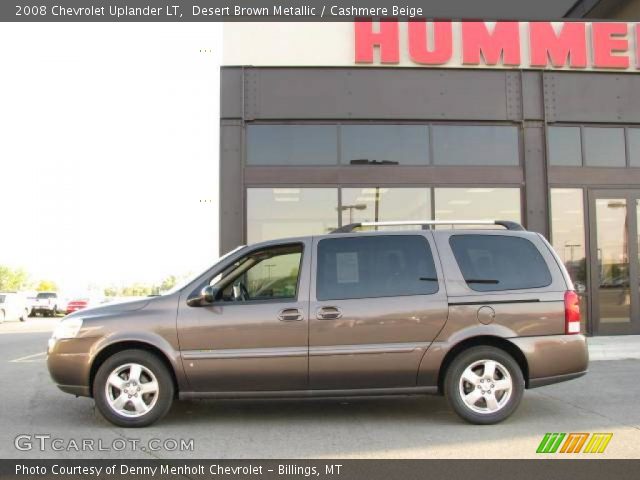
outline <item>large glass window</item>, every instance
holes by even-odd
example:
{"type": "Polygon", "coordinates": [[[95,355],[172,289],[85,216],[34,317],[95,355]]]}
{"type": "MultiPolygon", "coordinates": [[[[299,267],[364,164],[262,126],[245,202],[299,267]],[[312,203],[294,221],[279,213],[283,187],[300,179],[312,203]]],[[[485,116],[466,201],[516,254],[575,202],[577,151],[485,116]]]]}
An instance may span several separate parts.
{"type": "Polygon", "coordinates": [[[434,165],[519,165],[519,152],[518,131],[517,127],[509,126],[469,126],[433,125],[432,130],[434,165]]]}
{"type": "Polygon", "coordinates": [[[520,188],[505,188],[475,187],[473,188],[435,188],[435,220],[464,220],[497,219],[521,222],[520,188]]]}
{"type": "Polygon", "coordinates": [[[627,131],[628,153],[629,157],[629,162],[630,166],[635,167],[640,167],[640,128],[628,128],[627,131]]]}
{"type": "Polygon", "coordinates": [[[450,239],[450,244],[455,257],[466,282],[471,289],[482,292],[520,289],[541,288],[551,284],[551,275],[543,258],[532,242],[525,238],[494,235],[452,235],[450,239]]]}
{"type": "Polygon", "coordinates": [[[248,125],[247,130],[247,164],[253,166],[273,166],[312,165],[337,165],[337,127],[333,125],[248,125]]]}
{"type": "Polygon", "coordinates": [[[630,323],[631,319],[630,264],[629,253],[629,227],[627,219],[627,200],[623,198],[598,198],[595,202],[596,240],[598,288],[595,293],[598,297],[598,316],[600,323],[630,323]]]}
{"type": "Polygon", "coordinates": [[[438,291],[437,275],[432,254],[427,240],[421,235],[390,235],[388,236],[369,236],[329,239],[321,240],[318,244],[318,262],[316,297],[320,300],[332,300],[432,294],[438,291]]]}
{"type": "Polygon", "coordinates": [[[549,164],[557,166],[582,166],[582,154],[580,132],[580,127],[549,127],[547,131],[547,136],[549,155],[549,164]]]}
{"type": "Polygon", "coordinates": [[[227,270],[215,284],[219,291],[219,300],[226,301],[247,301],[285,299],[295,299],[297,295],[298,280],[302,254],[302,244],[297,244],[279,246],[250,253],[231,266],[227,270]]]}
{"type": "Polygon", "coordinates": [[[565,266],[573,282],[580,299],[581,317],[581,331],[586,333],[587,305],[587,263],[586,256],[583,193],[582,189],[560,188],[551,188],[550,193],[551,227],[551,236],[552,244],[565,266]]]}
{"type": "Polygon", "coordinates": [[[431,213],[430,188],[400,188],[378,187],[363,187],[359,188],[342,188],[342,204],[340,208],[341,212],[343,225],[356,222],[375,221],[416,220],[431,219],[431,213]]]}
{"type": "Polygon", "coordinates": [[[584,137],[585,161],[586,166],[613,167],[626,167],[624,129],[622,128],[585,127],[583,130],[584,137]]]}
{"type": "Polygon", "coordinates": [[[252,243],[265,240],[294,236],[317,234],[324,234],[338,227],[338,190],[334,188],[300,188],[285,187],[281,188],[247,188],[247,242],[252,243]]]}
{"type": "Polygon", "coordinates": [[[424,125],[343,125],[341,129],[341,163],[345,165],[427,165],[429,161],[429,144],[428,127],[424,125]]]}

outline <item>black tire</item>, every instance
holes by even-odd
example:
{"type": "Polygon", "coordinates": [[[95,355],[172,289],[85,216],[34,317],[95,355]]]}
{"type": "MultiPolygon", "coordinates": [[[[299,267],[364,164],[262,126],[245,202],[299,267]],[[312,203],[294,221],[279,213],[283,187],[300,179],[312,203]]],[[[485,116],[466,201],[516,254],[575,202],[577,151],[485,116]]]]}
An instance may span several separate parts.
{"type": "MultiPolygon", "coordinates": [[[[521,400],[526,385],[520,367],[513,357],[501,349],[489,346],[476,346],[464,351],[454,358],[447,370],[444,385],[444,392],[451,407],[459,416],[470,423],[487,425],[500,422],[509,417],[517,408],[521,400]],[[481,412],[475,411],[464,401],[460,388],[467,389],[469,394],[473,389],[472,384],[466,383],[460,384],[462,376],[467,367],[484,360],[491,360],[496,362],[507,371],[511,379],[511,393],[497,411],[489,412],[481,412]]],[[[473,407],[477,409],[487,409],[489,403],[481,397],[473,407]]],[[[490,385],[485,384],[483,378],[483,385],[476,388],[481,392],[490,385]]],[[[498,367],[495,378],[504,379],[498,367]]],[[[488,390],[496,397],[506,393],[488,390]]],[[[479,365],[479,372],[483,373],[483,366],[479,365]]],[[[502,396],[497,403],[502,402],[502,396]]]]}
{"type": "Polygon", "coordinates": [[[97,371],[93,385],[93,396],[97,408],[104,418],[117,426],[126,427],[144,427],[150,425],[165,416],[171,407],[174,396],[174,384],[170,373],[164,363],[155,355],[147,351],[131,349],[116,353],[103,362],[97,371]],[[158,383],[158,397],[153,407],[146,413],[137,417],[128,417],[119,413],[109,405],[106,392],[107,380],[111,373],[119,367],[130,363],[140,364],[150,370],[156,378],[158,383]]]}
{"type": "Polygon", "coordinates": [[[4,311],[2,310],[0,310],[0,323],[4,323],[5,319],[5,315],[6,316],[4,311]]]}

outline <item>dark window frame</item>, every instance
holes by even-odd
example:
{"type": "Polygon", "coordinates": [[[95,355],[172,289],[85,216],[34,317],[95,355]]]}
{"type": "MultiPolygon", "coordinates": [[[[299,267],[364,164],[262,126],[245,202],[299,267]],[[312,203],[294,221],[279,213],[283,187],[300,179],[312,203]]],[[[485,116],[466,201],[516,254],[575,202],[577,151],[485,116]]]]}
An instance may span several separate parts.
{"type": "MultiPolygon", "coordinates": [[[[432,126],[489,126],[498,127],[502,126],[515,127],[517,131],[518,160],[516,164],[510,165],[473,165],[474,167],[499,168],[524,168],[524,145],[523,130],[518,122],[508,121],[481,121],[451,121],[399,120],[341,120],[337,121],[323,120],[261,120],[243,121],[242,126],[242,143],[243,147],[242,158],[243,168],[316,168],[324,169],[333,168],[363,168],[363,165],[347,165],[342,163],[342,125],[349,125],[363,126],[370,125],[396,125],[423,126],[427,127],[429,149],[427,153],[427,165],[387,165],[396,168],[421,168],[425,166],[441,168],[461,168],[463,165],[447,165],[434,163],[433,135],[432,126]],[[254,125],[270,125],[277,126],[318,125],[337,126],[337,164],[325,165],[252,165],[247,163],[247,148],[248,128],[254,125]]],[[[379,167],[383,165],[372,165],[372,167],[379,167]]]]}
{"type": "Polygon", "coordinates": [[[571,168],[608,169],[612,168],[617,169],[636,168],[640,168],[640,165],[634,167],[630,163],[630,154],[628,129],[636,129],[640,130],[640,125],[628,124],[616,124],[590,123],[560,122],[558,123],[549,123],[545,124],[544,132],[545,138],[545,147],[546,163],[548,167],[555,168],[571,168]],[[623,141],[625,164],[620,166],[614,165],[587,165],[586,160],[585,137],[584,128],[598,128],[623,129],[623,141]],[[581,161],[580,165],[562,165],[550,164],[549,128],[563,128],[565,127],[576,127],[580,129],[580,157],[581,161]]]}

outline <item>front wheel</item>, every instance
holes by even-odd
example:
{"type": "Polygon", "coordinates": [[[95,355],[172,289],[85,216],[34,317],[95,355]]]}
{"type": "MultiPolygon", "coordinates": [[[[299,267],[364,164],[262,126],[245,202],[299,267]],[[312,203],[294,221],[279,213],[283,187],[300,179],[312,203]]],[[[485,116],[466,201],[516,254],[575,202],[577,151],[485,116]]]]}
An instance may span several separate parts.
{"type": "Polygon", "coordinates": [[[460,417],[474,424],[492,424],[500,422],[510,416],[517,408],[523,395],[525,383],[522,372],[517,362],[506,352],[498,348],[487,346],[477,346],[463,352],[456,357],[449,367],[445,379],[445,394],[452,408],[460,417]]]}
{"type": "Polygon", "coordinates": [[[164,364],[156,355],[142,350],[125,350],[110,357],[101,365],[97,372],[93,386],[93,394],[97,408],[103,416],[113,424],[123,427],[142,427],[150,425],[164,416],[170,409],[174,395],[174,386],[170,373],[164,364]]]}

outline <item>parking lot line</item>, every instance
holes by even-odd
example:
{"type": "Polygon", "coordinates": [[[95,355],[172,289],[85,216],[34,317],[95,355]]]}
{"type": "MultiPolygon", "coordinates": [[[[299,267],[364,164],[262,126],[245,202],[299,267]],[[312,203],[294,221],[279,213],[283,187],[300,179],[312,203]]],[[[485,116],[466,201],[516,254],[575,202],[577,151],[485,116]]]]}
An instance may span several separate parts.
{"type": "Polygon", "coordinates": [[[8,361],[11,363],[25,363],[39,361],[39,359],[35,360],[36,358],[47,354],[46,350],[38,353],[22,357],[8,361]]]}

